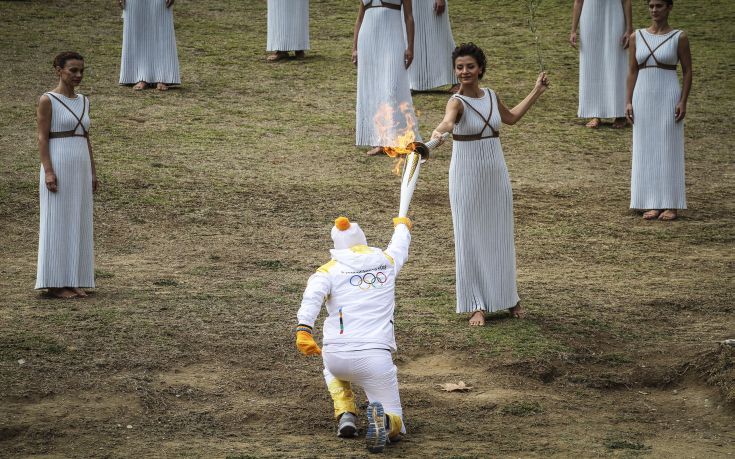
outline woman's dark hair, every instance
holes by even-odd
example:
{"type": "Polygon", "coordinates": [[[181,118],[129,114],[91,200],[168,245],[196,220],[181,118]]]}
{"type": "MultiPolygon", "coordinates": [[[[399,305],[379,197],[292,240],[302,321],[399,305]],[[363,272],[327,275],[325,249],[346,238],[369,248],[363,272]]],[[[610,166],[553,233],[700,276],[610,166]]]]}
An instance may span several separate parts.
{"type": "Polygon", "coordinates": [[[462,43],[453,50],[452,57],[453,67],[457,58],[463,56],[470,56],[474,58],[481,69],[478,79],[482,79],[486,69],[486,56],[482,49],[473,43],[469,43],[462,43]]]}
{"type": "Polygon", "coordinates": [[[85,61],[82,55],[76,52],[70,51],[67,51],[60,53],[54,58],[53,63],[54,67],[64,68],[65,65],[68,60],[78,60],[85,61]]]}
{"type": "MultiPolygon", "coordinates": [[[[673,0],[662,0],[666,3],[671,6],[673,6],[673,0]]],[[[647,6],[649,2],[649,0],[646,0],[644,2],[647,6]]]]}

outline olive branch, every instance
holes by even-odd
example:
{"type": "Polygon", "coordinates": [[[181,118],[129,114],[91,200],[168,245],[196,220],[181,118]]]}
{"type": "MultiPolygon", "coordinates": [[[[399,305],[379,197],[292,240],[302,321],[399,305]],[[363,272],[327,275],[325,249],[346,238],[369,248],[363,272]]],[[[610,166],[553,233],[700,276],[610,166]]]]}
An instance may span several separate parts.
{"type": "Polygon", "coordinates": [[[528,7],[530,15],[528,20],[528,24],[531,31],[534,37],[534,41],[536,52],[538,65],[541,72],[545,70],[540,48],[539,37],[537,32],[536,17],[537,10],[543,0],[528,0],[528,7]]]}

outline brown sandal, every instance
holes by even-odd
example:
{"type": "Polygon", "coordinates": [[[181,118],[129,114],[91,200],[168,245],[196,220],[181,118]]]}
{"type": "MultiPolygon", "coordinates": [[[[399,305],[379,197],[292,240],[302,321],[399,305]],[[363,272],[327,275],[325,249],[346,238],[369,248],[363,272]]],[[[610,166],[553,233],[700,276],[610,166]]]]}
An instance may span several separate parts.
{"type": "Polygon", "coordinates": [[[646,220],[654,220],[660,217],[661,211],[657,209],[653,209],[647,211],[643,213],[643,218],[646,220]]]}
{"type": "Polygon", "coordinates": [[[282,51],[277,51],[267,56],[266,61],[271,63],[283,60],[288,58],[288,52],[282,51]]]}
{"type": "Polygon", "coordinates": [[[588,128],[594,129],[598,128],[601,124],[601,120],[598,118],[592,118],[585,126],[588,128]]]}

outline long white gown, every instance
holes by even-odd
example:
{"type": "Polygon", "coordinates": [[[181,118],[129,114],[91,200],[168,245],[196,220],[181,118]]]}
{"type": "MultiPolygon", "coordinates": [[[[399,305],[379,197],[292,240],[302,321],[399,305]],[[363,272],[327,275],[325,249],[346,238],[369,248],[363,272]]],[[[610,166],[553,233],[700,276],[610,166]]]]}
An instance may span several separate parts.
{"type": "Polygon", "coordinates": [[[584,0],[579,26],[580,30],[579,44],[580,52],[579,81],[579,99],[578,116],[582,118],[612,118],[625,116],[626,79],[627,73],[627,52],[620,44],[626,28],[623,8],[621,0],[584,0]]]}
{"type": "MultiPolygon", "coordinates": [[[[57,178],[58,188],[56,192],[50,192],[45,185],[45,170],[41,165],[39,185],[40,211],[40,223],[36,289],[63,287],[95,288],[93,249],[93,208],[91,162],[86,138],[81,136],[49,139],[49,153],[54,172],[57,178]]],[[[73,99],[51,92],[48,96],[52,103],[51,133],[75,130],[78,135],[90,130],[89,102],[80,93],[73,99]],[[82,126],[78,126],[78,117],[81,117],[82,126]]]]}
{"type": "Polygon", "coordinates": [[[634,119],[630,209],[686,209],[684,143],[684,122],[675,122],[675,109],[681,94],[681,90],[677,74],[679,30],[675,30],[663,35],[653,35],[642,29],[637,31],[636,44],[636,58],[639,65],[639,71],[633,94],[633,109],[634,119]],[[645,68],[640,68],[640,64],[646,64],[645,68]],[[655,51],[651,58],[651,49],[655,51]],[[657,67],[661,65],[669,68],[657,67]]]}
{"type": "Polygon", "coordinates": [[[310,49],[309,34],[309,0],[268,0],[267,31],[267,51],[298,51],[310,49]]]}
{"type": "Polygon", "coordinates": [[[449,193],[455,240],[457,313],[463,313],[481,310],[489,312],[511,308],[519,302],[516,283],[516,260],[515,256],[512,189],[499,137],[492,137],[493,131],[499,132],[501,122],[496,94],[484,87],[484,96],[479,98],[455,95],[464,105],[462,117],[453,130],[454,139],[449,175],[449,193]],[[458,141],[456,136],[482,134],[485,138],[480,140],[458,141]],[[485,124],[487,119],[492,129],[485,124]]]}
{"type": "Polygon", "coordinates": [[[366,9],[358,37],[357,93],[356,116],[356,146],[396,146],[397,138],[412,124],[415,137],[419,141],[418,123],[414,111],[410,90],[408,72],[405,67],[404,58],[406,43],[403,28],[403,15],[401,10],[379,6],[383,4],[401,5],[403,0],[362,0],[366,6],[372,3],[372,7],[366,9]]]}
{"type": "Polygon", "coordinates": [[[164,0],[126,0],[123,12],[123,41],[119,84],[135,84],[141,81],[152,83],[181,84],[173,18],[173,7],[167,8],[164,0]]]}
{"type": "Polygon", "coordinates": [[[455,47],[449,18],[448,1],[444,12],[438,16],[433,8],[435,0],[415,0],[412,4],[412,8],[415,26],[414,47],[414,59],[409,71],[410,89],[420,91],[424,91],[443,86],[457,83],[453,68],[452,53],[455,47]]]}

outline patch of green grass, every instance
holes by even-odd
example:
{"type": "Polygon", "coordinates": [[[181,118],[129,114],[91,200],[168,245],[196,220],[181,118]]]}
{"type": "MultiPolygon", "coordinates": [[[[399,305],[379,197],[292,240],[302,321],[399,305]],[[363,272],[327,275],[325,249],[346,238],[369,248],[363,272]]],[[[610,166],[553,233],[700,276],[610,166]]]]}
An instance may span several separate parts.
{"type": "Polygon", "coordinates": [[[505,415],[525,417],[540,414],[544,412],[543,406],[539,402],[517,401],[509,404],[500,409],[501,413],[505,415]]]}

